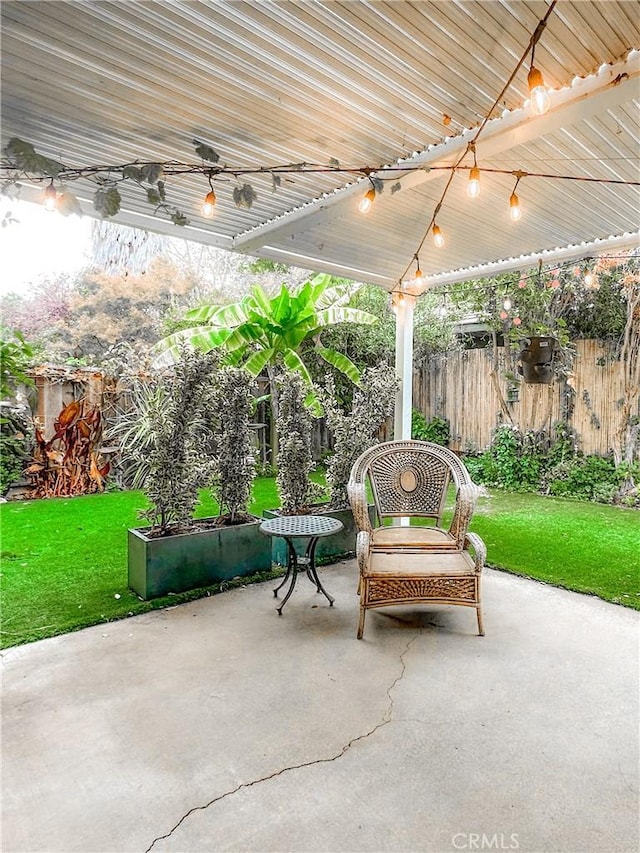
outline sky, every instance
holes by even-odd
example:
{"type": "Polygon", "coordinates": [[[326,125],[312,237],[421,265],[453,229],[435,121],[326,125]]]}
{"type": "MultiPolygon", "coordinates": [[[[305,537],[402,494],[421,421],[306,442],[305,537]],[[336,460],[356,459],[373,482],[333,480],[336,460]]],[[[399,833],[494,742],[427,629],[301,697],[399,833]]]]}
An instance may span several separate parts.
{"type": "Polygon", "coordinates": [[[17,221],[0,228],[0,295],[15,293],[28,293],[32,285],[45,275],[55,275],[63,272],[74,273],[90,262],[91,237],[91,221],[89,217],[63,216],[57,212],[48,212],[40,205],[28,202],[3,199],[0,203],[0,220],[3,220],[8,210],[17,221]]]}

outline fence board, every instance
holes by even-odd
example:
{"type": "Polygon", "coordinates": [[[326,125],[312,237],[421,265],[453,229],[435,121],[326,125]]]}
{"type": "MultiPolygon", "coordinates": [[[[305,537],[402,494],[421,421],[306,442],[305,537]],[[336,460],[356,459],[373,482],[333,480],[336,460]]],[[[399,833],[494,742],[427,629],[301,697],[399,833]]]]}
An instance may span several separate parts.
{"type": "MultiPolygon", "coordinates": [[[[520,383],[519,401],[508,406],[514,423],[524,430],[550,430],[557,421],[567,421],[578,433],[581,449],[586,453],[608,454],[613,447],[616,433],[620,428],[624,381],[622,364],[604,347],[595,340],[577,341],[573,375],[568,382],[558,380],[549,386],[520,383]]],[[[492,383],[493,349],[489,347],[435,356],[418,365],[414,372],[414,406],[422,412],[428,420],[436,416],[448,419],[451,429],[451,446],[456,450],[482,449],[490,443],[492,431],[496,426],[508,419],[502,411],[498,394],[492,383]]],[[[498,348],[498,382],[505,398],[507,391],[506,368],[503,348],[498,348]]]]}

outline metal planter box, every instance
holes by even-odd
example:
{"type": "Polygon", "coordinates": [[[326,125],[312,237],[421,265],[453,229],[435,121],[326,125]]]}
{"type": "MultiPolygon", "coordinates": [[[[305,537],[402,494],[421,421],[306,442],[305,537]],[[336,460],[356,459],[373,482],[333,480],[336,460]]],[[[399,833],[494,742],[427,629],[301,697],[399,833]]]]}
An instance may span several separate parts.
{"type": "MultiPolygon", "coordinates": [[[[165,595],[171,592],[177,593],[210,585],[239,576],[245,576],[272,569],[271,544],[259,531],[259,521],[228,527],[211,527],[163,537],[150,538],[146,535],[149,528],[128,529],[128,586],[145,600],[165,595]]],[[[201,522],[212,522],[214,519],[200,519],[201,522]]]]}
{"type": "MultiPolygon", "coordinates": [[[[323,504],[311,508],[312,514],[330,516],[339,520],[343,523],[343,530],[336,534],[321,538],[318,542],[316,550],[316,562],[335,562],[339,557],[351,556],[355,553],[357,532],[351,509],[329,510],[323,504]]],[[[273,537],[272,544],[272,561],[281,565],[287,565],[287,548],[286,543],[281,537],[273,537]]],[[[272,518],[283,514],[278,510],[263,510],[263,518],[272,518]]],[[[373,521],[374,506],[369,506],[369,513],[373,521]]]]}

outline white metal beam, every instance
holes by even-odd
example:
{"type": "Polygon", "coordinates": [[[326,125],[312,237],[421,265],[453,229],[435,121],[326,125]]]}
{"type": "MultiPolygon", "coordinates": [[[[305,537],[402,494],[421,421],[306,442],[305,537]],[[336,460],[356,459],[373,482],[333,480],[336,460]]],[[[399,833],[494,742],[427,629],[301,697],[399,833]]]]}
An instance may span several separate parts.
{"type": "Polygon", "coordinates": [[[400,382],[396,397],[394,417],[394,439],[411,439],[413,364],[413,338],[415,297],[408,294],[400,294],[395,302],[396,310],[396,374],[400,382]]]}
{"type": "MultiPolygon", "coordinates": [[[[232,250],[232,241],[229,237],[210,230],[196,227],[191,225],[183,226],[177,226],[168,219],[164,219],[156,216],[122,208],[113,221],[121,224],[151,232],[193,241],[228,250],[232,250]]],[[[42,203],[44,187],[31,184],[21,183],[20,200],[38,204],[42,203]]],[[[80,194],[77,198],[84,215],[97,219],[102,219],[94,208],[92,200],[80,194]]]]}
{"type": "Polygon", "coordinates": [[[620,252],[640,248],[640,231],[612,237],[529,254],[453,271],[431,276],[426,279],[428,290],[445,285],[477,278],[491,277],[495,274],[534,267],[541,259],[545,266],[570,260],[595,256],[600,254],[620,252]]]}
{"type": "MultiPolygon", "coordinates": [[[[477,145],[478,159],[489,158],[514,147],[524,144],[632,100],[638,95],[638,82],[640,78],[640,51],[632,50],[626,59],[614,64],[602,66],[598,73],[586,78],[576,78],[570,86],[553,93],[551,110],[543,116],[533,117],[526,106],[509,112],[488,122],[477,145]]],[[[304,205],[235,237],[233,243],[233,250],[250,253],[265,245],[292,238],[343,214],[335,208],[354,202],[353,196],[362,193],[363,181],[358,181],[328,195],[304,205]]],[[[458,159],[478,128],[472,128],[427,149],[404,163],[414,171],[396,173],[403,189],[410,189],[441,174],[440,170],[428,171],[431,166],[451,165],[458,159]]],[[[381,195],[376,204],[384,203],[387,195],[381,195]]]]}
{"type": "Polygon", "coordinates": [[[315,272],[323,272],[357,281],[375,284],[385,289],[390,290],[397,284],[396,280],[372,271],[350,266],[343,263],[334,263],[320,257],[309,256],[296,252],[266,245],[260,252],[260,257],[269,259],[311,270],[315,272]]]}

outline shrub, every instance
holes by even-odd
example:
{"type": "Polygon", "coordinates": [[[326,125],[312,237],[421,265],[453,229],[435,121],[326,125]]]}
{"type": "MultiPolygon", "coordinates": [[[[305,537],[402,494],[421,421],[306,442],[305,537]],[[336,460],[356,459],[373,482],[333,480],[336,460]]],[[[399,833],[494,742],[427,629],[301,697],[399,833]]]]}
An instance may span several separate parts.
{"type": "Polygon", "coordinates": [[[308,511],[309,504],[318,496],[318,488],[309,481],[309,475],[314,466],[312,451],[312,415],[304,403],[308,390],[299,374],[290,372],[280,375],[278,382],[280,395],[277,422],[279,441],[277,465],[278,469],[276,480],[281,502],[281,508],[284,514],[296,514],[308,511]]]}
{"type": "MultiPolygon", "coordinates": [[[[538,491],[545,494],[606,503],[619,502],[621,485],[631,479],[636,481],[640,473],[640,464],[615,466],[613,459],[594,455],[585,456],[578,450],[576,433],[563,422],[554,426],[554,440],[550,441],[546,433],[529,431],[523,434],[516,426],[503,424],[495,430],[490,448],[481,454],[470,454],[465,457],[465,463],[474,481],[488,485],[522,491],[538,491]]],[[[640,505],[640,495],[635,491],[624,503],[628,506],[640,505]]]]}
{"type": "Polygon", "coordinates": [[[253,393],[256,383],[247,371],[241,368],[224,367],[216,377],[213,405],[213,431],[216,438],[217,462],[211,485],[212,495],[219,505],[221,515],[230,525],[251,519],[247,512],[255,470],[252,457],[250,418],[254,400],[253,393]]]}
{"type": "Polygon", "coordinates": [[[4,496],[12,485],[21,478],[26,461],[30,458],[30,450],[33,443],[32,436],[33,431],[30,425],[25,411],[7,403],[1,403],[0,408],[0,493],[4,496]]]}
{"type": "Polygon", "coordinates": [[[344,412],[337,402],[333,380],[329,376],[324,392],[320,392],[328,426],[334,436],[334,450],[327,462],[327,479],[330,489],[330,506],[337,509],[349,506],[347,485],[352,467],[357,458],[376,441],[376,433],[393,410],[398,381],[392,368],[383,363],[377,367],[367,368],[362,375],[360,385],[354,389],[350,412],[344,412]]]}
{"type": "Polygon", "coordinates": [[[496,479],[495,484],[507,488],[518,488],[521,483],[521,472],[520,455],[522,447],[522,435],[517,427],[509,424],[504,424],[495,429],[490,448],[490,453],[495,463],[496,479]]]}
{"type": "Polygon", "coordinates": [[[613,501],[618,491],[620,479],[612,459],[608,459],[593,455],[588,456],[576,456],[574,459],[556,464],[547,471],[544,480],[544,485],[548,494],[609,503],[613,501]]]}
{"type": "Polygon", "coordinates": [[[48,441],[39,428],[35,428],[35,443],[32,459],[25,472],[31,480],[32,496],[42,498],[82,495],[104,490],[104,479],[110,471],[110,464],[103,462],[99,450],[102,439],[102,415],[98,409],[89,407],[85,399],[74,401],[64,406],[54,422],[54,435],[48,441]]]}
{"type": "Polygon", "coordinates": [[[450,425],[448,420],[435,416],[428,422],[423,414],[418,409],[412,409],[412,423],[411,430],[412,438],[418,440],[430,441],[444,446],[448,446],[450,439],[450,425]]]}
{"type": "Polygon", "coordinates": [[[18,385],[22,384],[33,385],[33,382],[26,372],[33,354],[33,349],[25,340],[20,331],[16,330],[11,331],[3,327],[0,330],[0,400],[13,396],[18,385]]]}
{"type": "Polygon", "coordinates": [[[212,388],[211,380],[218,363],[218,355],[198,353],[185,348],[175,366],[161,375],[154,386],[142,387],[136,397],[136,407],[120,428],[123,433],[123,449],[135,471],[133,486],[143,489],[151,504],[150,509],[141,512],[140,517],[150,520],[159,536],[169,534],[171,527],[180,527],[190,523],[198,498],[198,490],[210,480],[214,463],[204,449],[211,438],[206,415],[207,404],[211,402],[212,388]]]}

